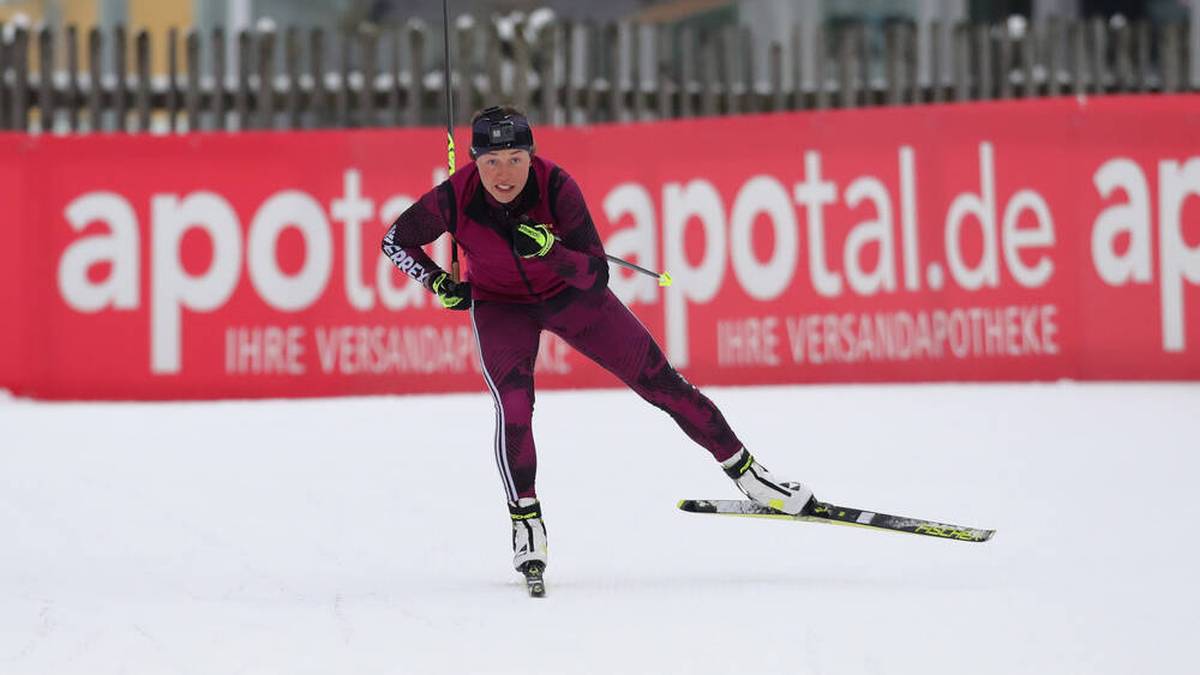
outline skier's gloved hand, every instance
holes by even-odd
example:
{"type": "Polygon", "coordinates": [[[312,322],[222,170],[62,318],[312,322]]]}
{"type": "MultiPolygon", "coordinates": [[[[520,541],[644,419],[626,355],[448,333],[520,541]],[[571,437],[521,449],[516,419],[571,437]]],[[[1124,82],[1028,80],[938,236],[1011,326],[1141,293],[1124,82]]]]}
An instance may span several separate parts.
{"type": "Polygon", "coordinates": [[[512,237],[514,251],[523,258],[542,257],[551,249],[555,242],[555,237],[546,224],[536,223],[523,221],[518,223],[514,229],[512,237]]]}
{"type": "Polygon", "coordinates": [[[470,308],[472,303],[470,282],[454,282],[448,273],[443,272],[433,280],[432,289],[437,295],[442,306],[447,309],[456,310],[466,310],[470,308]]]}

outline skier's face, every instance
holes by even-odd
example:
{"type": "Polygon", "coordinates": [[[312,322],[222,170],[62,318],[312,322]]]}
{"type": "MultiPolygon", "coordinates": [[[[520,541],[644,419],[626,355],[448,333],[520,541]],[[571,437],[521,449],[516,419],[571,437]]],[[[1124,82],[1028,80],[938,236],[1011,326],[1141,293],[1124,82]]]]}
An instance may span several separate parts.
{"type": "Polygon", "coordinates": [[[509,203],[521,193],[528,179],[531,160],[529,151],[517,149],[507,149],[486,153],[479,156],[476,160],[482,184],[490,195],[500,203],[509,203]]]}

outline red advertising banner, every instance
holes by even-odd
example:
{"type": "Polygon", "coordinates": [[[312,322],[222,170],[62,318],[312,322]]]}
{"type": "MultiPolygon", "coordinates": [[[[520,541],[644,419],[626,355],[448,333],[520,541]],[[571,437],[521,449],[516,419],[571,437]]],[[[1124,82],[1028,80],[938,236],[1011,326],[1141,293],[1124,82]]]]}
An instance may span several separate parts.
{"type": "MultiPolygon", "coordinates": [[[[801,113],[580,128],[536,128],[539,151],[560,164],[580,182],[608,252],[673,274],[670,289],[614,266],[610,285],[662,342],[669,356],[694,382],[728,384],[872,381],[1200,378],[1200,98],[1177,96],[1047,100],[801,113]]],[[[477,390],[482,387],[467,316],[438,309],[426,291],[393,270],[379,250],[380,239],[395,216],[444,177],[444,149],[435,130],[219,133],[164,137],[0,137],[0,196],[6,207],[0,231],[0,387],[45,398],[219,398],[477,390]]],[[[552,336],[544,336],[537,374],[540,387],[607,386],[618,382],[552,336]]],[[[432,254],[445,263],[449,244],[439,241],[432,254]]]]}

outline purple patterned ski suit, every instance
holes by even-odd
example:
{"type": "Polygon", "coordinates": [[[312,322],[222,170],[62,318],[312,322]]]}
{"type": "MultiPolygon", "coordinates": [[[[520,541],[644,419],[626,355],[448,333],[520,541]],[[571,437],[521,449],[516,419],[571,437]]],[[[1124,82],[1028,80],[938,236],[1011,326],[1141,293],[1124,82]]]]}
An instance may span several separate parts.
{"type": "Polygon", "coordinates": [[[400,269],[427,286],[443,271],[419,248],[449,230],[465,253],[473,301],[471,316],[485,379],[496,405],[495,453],[508,500],[535,496],[536,455],[531,423],[534,404],[534,365],[542,329],[550,331],[612,373],[642,397],[670,415],[687,435],[722,462],[740,450],[742,445],[715,405],[671,366],[649,332],[607,287],[609,265],[578,185],[565,171],[541,157],[534,156],[525,189],[509,205],[496,202],[481,184],[475,164],[469,164],[420,199],[397,219],[383,239],[383,250],[400,269]],[[522,259],[513,252],[510,233],[519,218],[550,224],[559,240],[543,258],[522,259]]]}

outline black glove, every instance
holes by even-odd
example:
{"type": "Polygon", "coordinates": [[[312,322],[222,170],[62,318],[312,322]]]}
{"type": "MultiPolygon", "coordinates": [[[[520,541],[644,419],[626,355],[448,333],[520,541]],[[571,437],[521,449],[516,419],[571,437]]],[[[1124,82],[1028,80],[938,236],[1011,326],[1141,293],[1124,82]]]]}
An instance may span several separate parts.
{"type": "Polygon", "coordinates": [[[447,309],[456,310],[468,310],[472,304],[470,282],[454,282],[448,274],[443,272],[435,278],[432,284],[432,289],[437,295],[442,306],[447,309]]]}
{"type": "Polygon", "coordinates": [[[529,221],[522,221],[517,223],[512,232],[513,250],[523,258],[540,257],[546,255],[555,243],[555,238],[548,225],[529,221]]]}

